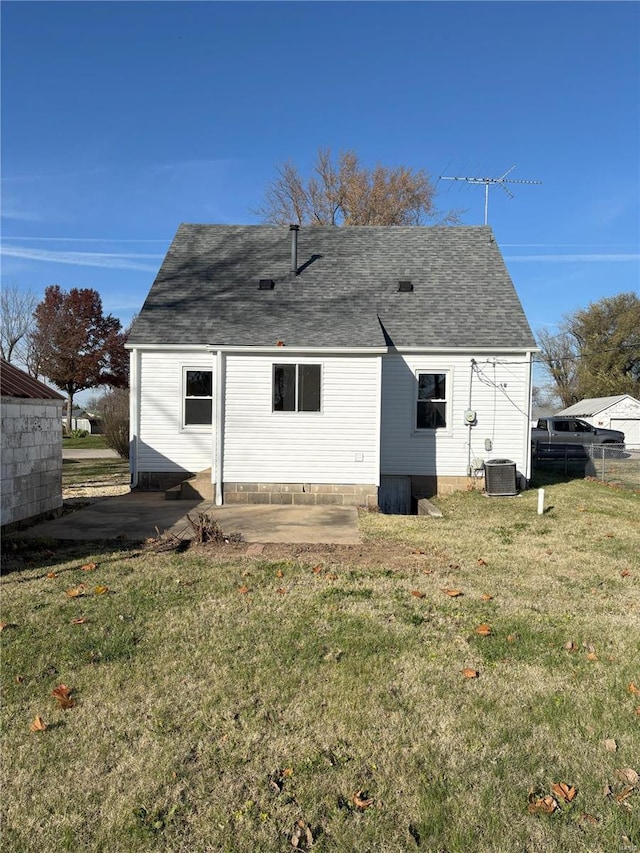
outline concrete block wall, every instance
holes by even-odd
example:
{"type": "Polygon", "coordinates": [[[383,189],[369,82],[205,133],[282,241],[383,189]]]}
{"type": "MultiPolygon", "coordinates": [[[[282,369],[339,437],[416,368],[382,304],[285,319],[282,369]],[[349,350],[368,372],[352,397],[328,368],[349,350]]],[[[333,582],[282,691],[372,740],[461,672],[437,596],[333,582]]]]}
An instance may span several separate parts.
{"type": "Polygon", "coordinates": [[[3,397],[1,403],[2,426],[1,445],[1,505],[0,522],[2,526],[13,524],[57,510],[62,506],[62,415],[63,401],[51,400],[32,400],[17,398],[3,397]]]}
{"type": "Polygon", "coordinates": [[[378,491],[376,485],[339,484],[225,482],[223,488],[225,504],[270,504],[293,505],[336,505],[377,507],[378,491]]]}

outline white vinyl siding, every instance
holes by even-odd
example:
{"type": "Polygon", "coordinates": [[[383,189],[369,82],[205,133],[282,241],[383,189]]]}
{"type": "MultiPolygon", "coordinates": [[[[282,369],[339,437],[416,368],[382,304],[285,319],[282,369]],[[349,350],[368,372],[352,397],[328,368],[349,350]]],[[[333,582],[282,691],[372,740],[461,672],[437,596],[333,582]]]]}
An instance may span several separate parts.
{"type": "Polygon", "coordinates": [[[186,370],[211,370],[213,374],[213,394],[215,398],[215,355],[201,352],[153,352],[141,351],[140,356],[140,385],[139,410],[140,426],[137,445],[137,464],[139,472],[199,471],[212,466],[213,426],[183,427],[184,377],[186,370]]]}
{"type": "Polygon", "coordinates": [[[226,358],[226,389],[224,443],[224,480],[236,482],[296,482],[365,484],[378,482],[379,357],[369,356],[282,357],[230,354],[226,358]],[[274,363],[321,364],[321,412],[273,412],[272,393],[273,367],[274,363]]]}
{"type": "Polygon", "coordinates": [[[469,433],[471,437],[471,459],[509,458],[516,463],[518,470],[526,471],[528,458],[529,366],[525,354],[498,357],[494,360],[471,353],[463,355],[390,355],[383,358],[381,453],[381,475],[412,475],[465,476],[467,472],[469,433]],[[447,373],[447,427],[439,430],[416,430],[417,374],[424,373],[447,373]],[[469,407],[477,412],[477,424],[469,430],[464,421],[464,413],[469,407]],[[471,381],[471,357],[476,359],[481,376],[475,372],[471,381]],[[492,451],[485,450],[485,439],[491,439],[492,451]],[[470,381],[471,385],[471,402],[469,406],[470,381]]]}

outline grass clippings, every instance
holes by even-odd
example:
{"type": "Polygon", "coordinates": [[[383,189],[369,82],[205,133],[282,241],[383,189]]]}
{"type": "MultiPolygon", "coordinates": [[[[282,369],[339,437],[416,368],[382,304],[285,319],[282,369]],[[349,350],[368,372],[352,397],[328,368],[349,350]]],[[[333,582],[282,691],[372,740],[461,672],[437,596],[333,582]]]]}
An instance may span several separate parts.
{"type": "Polygon", "coordinates": [[[535,491],[503,502],[467,492],[439,501],[443,519],[361,514],[362,546],[266,546],[258,554],[237,543],[195,545],[183,553],[83,545],[25,544],[7,554],[2,581],[2,659],[2,842],[5,850],[242,851],[489,851],[614,851],[640,847],[640,736],[637,711],[640,679],[640,537],[637,496],[583,481],[547,486],[548,513],[537,516],[535,491]],[[450,597],[443,590],[464,590],[464,596],[450,597]],[[83,567],[94,562],[89,585],[83,567]],[[603,747],[614,738],[615,753],[603,747]]]}

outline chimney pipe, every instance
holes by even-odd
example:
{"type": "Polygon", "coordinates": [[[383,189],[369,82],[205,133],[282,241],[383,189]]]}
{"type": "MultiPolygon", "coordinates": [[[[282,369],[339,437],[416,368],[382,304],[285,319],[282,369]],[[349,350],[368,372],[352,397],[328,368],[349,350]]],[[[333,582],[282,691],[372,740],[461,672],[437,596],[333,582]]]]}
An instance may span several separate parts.
{"type": "Polygon", "coordinates": [[[291,240],[291,272],[295,275],[299,274],[298,273],[297,246],[298,232],[300,226],[296,224],[290,224],[291,240]]]}

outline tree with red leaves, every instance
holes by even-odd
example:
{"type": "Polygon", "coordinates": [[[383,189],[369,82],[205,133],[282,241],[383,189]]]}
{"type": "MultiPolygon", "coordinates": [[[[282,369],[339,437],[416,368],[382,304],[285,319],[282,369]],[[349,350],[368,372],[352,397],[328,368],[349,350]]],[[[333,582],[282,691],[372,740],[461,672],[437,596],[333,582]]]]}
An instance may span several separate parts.
{"type": "Polygon", "coordinates": [[[44,299],[36,308],[34,315],[36,326],[33,337],[33,345],[38,353],[41,372],[57,387],[67,393],[67,431],[70,431],[74,396],[81,391],[105,385],[112,387],[125,387],[128,383],[128,355],[124,348],[126,338],[119,320],[111,315],[104,316],[100,295],[96,290],[72,288],[67,294],[57,284],[46,288],[44,299]]]}

